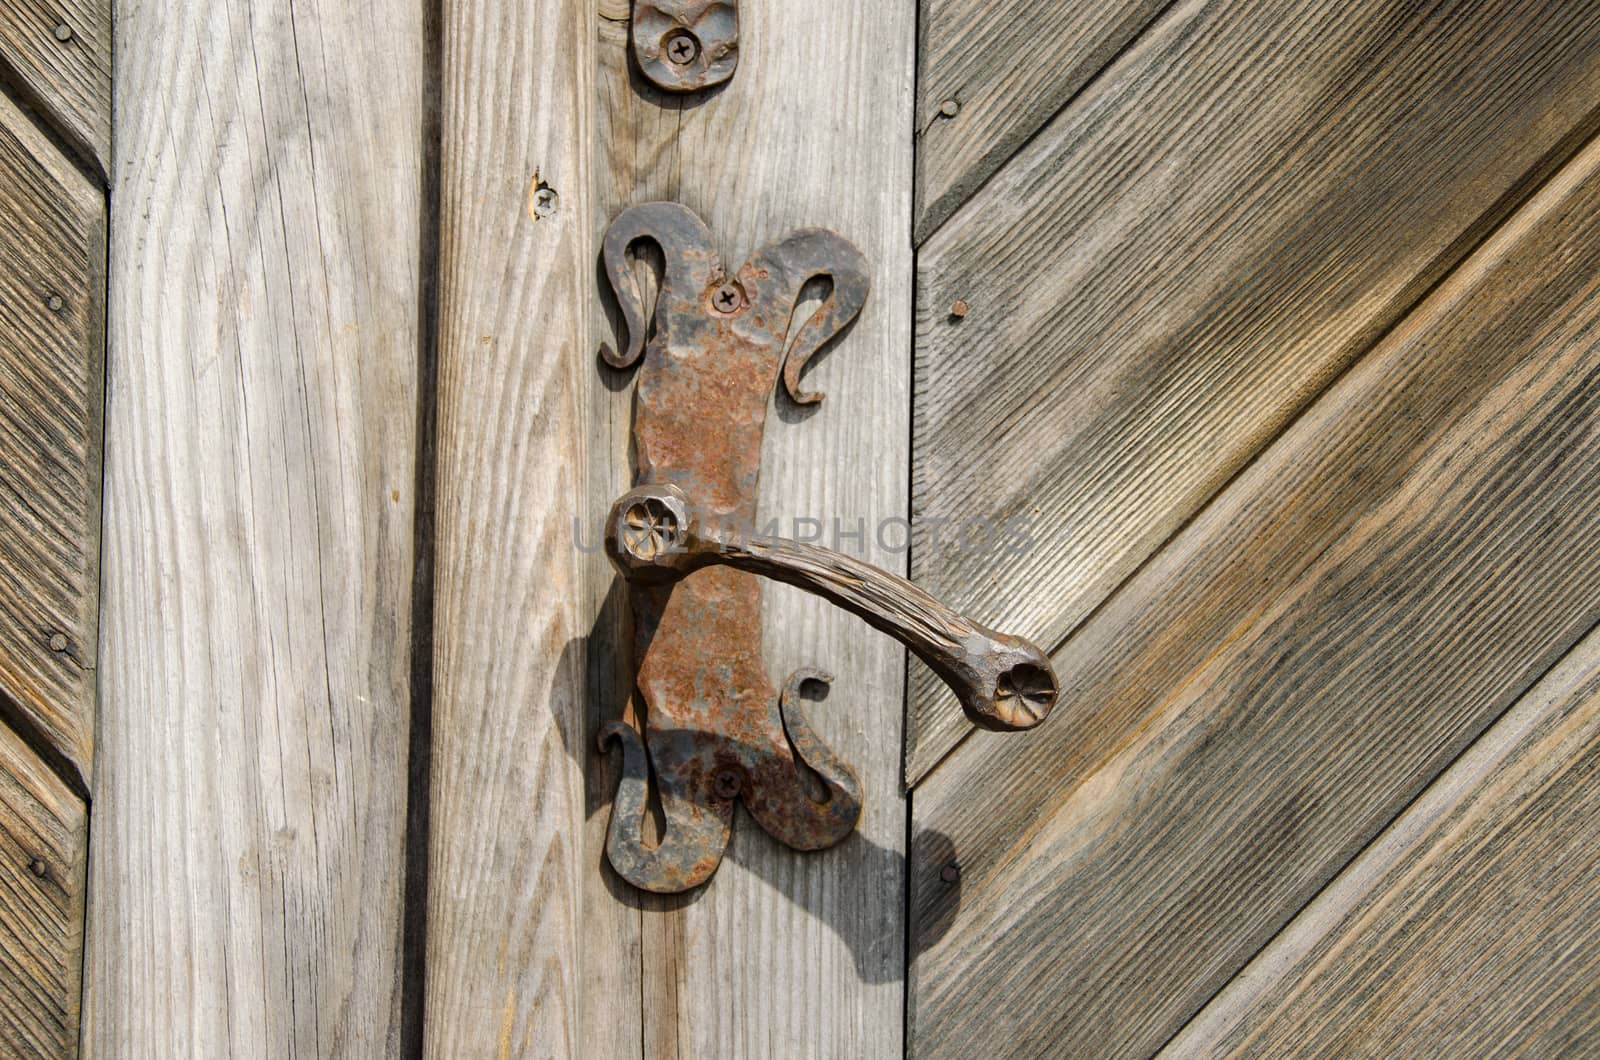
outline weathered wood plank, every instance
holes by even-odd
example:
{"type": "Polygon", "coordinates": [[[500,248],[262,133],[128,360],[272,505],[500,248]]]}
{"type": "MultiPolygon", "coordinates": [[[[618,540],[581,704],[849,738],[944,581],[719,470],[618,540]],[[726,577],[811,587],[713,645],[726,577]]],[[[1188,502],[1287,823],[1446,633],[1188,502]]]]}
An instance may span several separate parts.
{"type": "Polygon", "coordinates": [[[88,833],[86,807],[7,726],[0,725],[0,1041],[7,1056],[55,1057],[73,1055],[77,1045],[82,954],[85,873],[88,833]]]}
{"type": "MultiPolygon", "coordinates": [[[[919,259],[914,572],[924,586],[987,622],[1058,644],[1486,231],[1592,125],[1600,87],[1600,9],[1588,2],[1524,0],[1486,5],[1187,0],[1163,18],[924,247],[919,259]],[[1029,548],[975,547],[939,519],[1022,519],[1034,539],[1029,548]],[[957,298],[971,307],[960,324],[946,316],[957,298]]],[[[970,729],[952,700],[918,664],[912,684],[909,774],[917,778],[970,729]]]]}
{"type": "Polygon", "coordinates": [[[111,0],[8,0],[0,6],[0,76],[45,111],[52,125],[65,140],[104,175],[110,163],[112,46],[111,0]]]}
{"type": "Polygon", "coordinates": [[[104,343],[105,196],[0,92],[0,497],[0,711],[34,732],[87,791],[93,748],[98,599],[104,343]]]}
{"type": "Polygon", "coordinates": [[[919,59],[916,239],[921,243],[1011,157],[1168,5],[1170,0],[1083,0],[1071,3],[1040,4],[1032,0],[923,0],[919,59]]]}
{"type": "Polygon", "coordinates": [[[914,1044],[918,1053],[962,1055],[1006,1021],[1006,1048],[1024,1054],[1042,1043],[1114,1056],[1157,1048],[1436,774],[1600,618],[1600,478],[1600,165],[1600,146],[1590,146],[1209,506],[1057,655],[1064,705],[1053,722],[1026,740],[975,735],[917,790],[917,828],[947,835],[962,868],[958,887],[942,881],[936,859],[914,856],[913,913],[922,953],[914,965],[914,1044]]]}
{"type": "Polygon", "coordinates": [[[595,297],[590,182],[594,17],[589,0],[502,0],[491,4],[453,0],[443,7],[438,518],[431,836],[425,1052],[440,1056],[620,1056],[639,1048],[637,914],[607,894],[597,857],[585,848],[585,727],[587,558],[574,548],[573,520],[606,502],[584,504],[582,396],[595,370],[589,315],[595,297]],[[612,996],[605,976],[621,969],[626,989],[612,996]],[[585,1006],[609,1003],[611,1012],[590,1016],[585,1006]]]}
{"type": "Polygon", "coordinates": [[[1456,762],[1255,959],[1163,1052],[1172,1057],[1251,1054],[1451,1056],[1593,1054],[1600,1037],[1600,632],[1592,633],[1456,762]]]}
{"type": "Polygon", "coordinates": [[[421,221],[424,91],[422,5],[268,0],[226,6],[127,2],[116,7],[118,55],[109,345],[100,721],[94,800],[85,1049],[100,1057],[392,1054],[399,1050],[399,1029],[417,438],[421,221]]]}
{"type": "MultiPolygon", "coordinates": [[[[874,527],[906,514],[909,387],[914,0],[817,6],[778,0],[741,0],[741,67],[726,89],[706,97],[667,99],[630,77],[626,47],[627,3],[609,0],[601,7],[596,235],[622,207],[653,199],[678,199],[705,219],[731,264],[800,226],[830,227],[860,247],[870,265],[873,290],[860,321],[811,372],[828,398],[812,412],[779,400],[765,428],[760,514],[790,529],[797,516],[820,519],[829,546],[836,516],[847,534],[865,521],[865,541],[843,539],[840,546],[891,570],[905,570],[903,523],[889,525],[882,544],[874,527]]],[[[832,692],[807,715],[820,734],[859,774],[866,798],[860,833],[822,854],[799,854],[773,842],[740,810],[729,855],[704,891],[678,900],[642,900],[617,882],[618,899],[643,904],[644,1044],[645,1055],[899,1056],[902,1043],[905,803],[896,779],[905,653],[849,615],[783,586],[767,589],[763,631],[771,670],[780,678],[800,666],[820,666],[837,676],[832,692]]],[[[630,484],[628,442],[631,403],[625,378],[589,362],[592,529],[612,498],[630,484]]],[[[614,613],[597,650],[617,654],[614,613]]],[[[615,342],[615,333],[601,316],[593,339],[615,342]]],[[[623,705],[616,698],[595,707],[606,718],[616,717],[623,705]]],[[[602,826],[612,788],[606,785],[595,817],[602,826]]]]}

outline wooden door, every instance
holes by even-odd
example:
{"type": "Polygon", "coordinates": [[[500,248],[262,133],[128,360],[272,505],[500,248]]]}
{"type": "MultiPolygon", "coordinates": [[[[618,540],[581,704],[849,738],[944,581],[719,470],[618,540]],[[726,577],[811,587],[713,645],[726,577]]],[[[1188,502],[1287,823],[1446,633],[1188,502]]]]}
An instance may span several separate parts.
{"type": "Polygon", "coordinates": [[[740,67],[726,87],[679,97],[653,89],[629,54],[630,0],[272,0],[57,9],[0,0],[0,484],[9,495],[0,520],[0,1032],[20,1053],[119,1056],[869,1056],[1591,1053],[1600,1041],[1600,856],[1594,771],[1600,759],[1600,10],[1579,1],[740,0],[740,67]],[[632,379],[595,356],[620,326],[596,264],[606,224],[627,206],[667,198],[699,213],[731,262],[798,227],[827,226],[861,248],[874,285],[862,318],[811,371],[821,406],[775,405],[763,440],[762,518],[818,521],[824,539],[1050,651],[1063,688],[1054,718],[1029,734],[974,733],[938,682],[896,643],[798,589],[768,587],[761,617],[772,672],[820,665],[836,677],[811,722],[861,779],[866,809],[855,835],[823,853],[795,853],[741,819],[712,882],[682,896],[643,895],[609,870],[603,844],[617,770],[594,736],[631,707],[628,598],[595,542],[602,513],[629,486],[632,379]],[[101,335],[106,401],[101,512],[101,335]],[[1018,528],[999,544],[969,526],[1018,528]]]}

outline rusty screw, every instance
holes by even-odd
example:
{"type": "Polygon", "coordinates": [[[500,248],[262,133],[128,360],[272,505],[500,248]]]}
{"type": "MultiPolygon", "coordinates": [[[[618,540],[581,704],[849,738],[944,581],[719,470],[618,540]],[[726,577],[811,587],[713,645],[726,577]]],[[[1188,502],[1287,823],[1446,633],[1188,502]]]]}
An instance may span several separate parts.
{"type": "Polygon", "coordinates": [[[696,39],[690,34],[686,32],[680,32],[669,39],[666,45],[665,52],[669,60],[675,64],[681,66],[687,65],[695,60],[699,53],[699,45],[696,39]]]}
{"type": "Polygon", "coordinates": [[[712,299],[713,305],[719,312],[730,314],[739,309],[743,301],[743,296],[739,286],[729,283],[721,286],[714,294],[712,299]]]}
{"type": "Polygon", "coordinates": [[[952,320],[958,321],[965,318],[970,310],[968,303],[964,300],[957,300],[950,306],[949,315],[952,320]]]}
{"type": "Polygon", "coordinates": [[[940,873],[940,879],[947,884],[953,884],[958,882],[960,878],[960,870],[958,865],[953,863],[943,867],[940,873]]]}
{"type": "Polygon", "coordinates": [[[733,799],[740,793],[742,782],[740,775],[732,769],[720,771],[715,778],[715,792],[718,797],[724,799],[733,799]]]}

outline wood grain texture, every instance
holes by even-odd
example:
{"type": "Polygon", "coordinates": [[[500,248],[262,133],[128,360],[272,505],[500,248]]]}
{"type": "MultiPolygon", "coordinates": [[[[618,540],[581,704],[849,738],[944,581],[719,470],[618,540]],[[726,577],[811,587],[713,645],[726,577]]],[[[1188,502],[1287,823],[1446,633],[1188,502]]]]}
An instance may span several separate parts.
{"type": "Polygon", "coordinates": [[[77,1043],[82,955],[85,874],[88,835],[86,807],[7,726],[0,725],[0,956],[0,1050],[9,1056],[57,1057],[74,1055],[77,1043]]]}
{"type": "Polygon", "coordinates": [[[45,112],[52,127],[103,176],[109,168],[111,140],[112,0],[8,0],[0,6],[0,78],[45,112]]]}
{"type": "Polygon", "coordinates": [[[346,4],[277,0],[223,6],[124,2],[117,5],[117,155],[111,252],[99,759],[94,784],[85,1049],[98,1057],[392,1054],[398,1051],[408,740],[422,213],[423,8],[413,3],[346,4]]]}
{"type": "Polygon", "coordinates": [[[916,936],[938,935],[913,965],[913,1047],[919,1055],[961,1055],[1004,1032],[1001,1050],[1025,1054],[1043,1044],[1107,1055],[1147,1053],[1162,1043],[1450,761],[1600,618],[1600,481],[1592,474],[1600,447],[1600,147],[1590,146],[1281,437],[1056,655],[1063,705],[1051,723],[1025,740],[975,735],[917,789],[916,827],[948,835],[962,869],[958,887],[941,881],[937,859],[915,852],[912,888],[916,936]]]}
{"type": "Polygon", "coordinates": [[[1028,0],[922,0],[919,58],[916,239],[923,242],[1163,10],[1171,0],[1100,0],[1043,4],[1028,0]],[[943,113],[954,102],[955,114],[943,113]]]}
{"type": "Polygon", "coordinates": [[[33,732],[86,791],[93,753],[99,556],[104,347],[105,198],[4,95],[0,93],[0,497],[0,711],[33,732]]]}
{"type": "Polygon", "coordinates": [[[437,1056],[620,1055],[613,1026],[585,1014],[586,1001],[627,1008],[627,998],[589,997],[588,970],[623,964],[632,983],[629,1049],[637,1050],[638,956],[607,926],[630,911],[616,907],[584,842],[585,557],[574,548],[573,518],[585,511],[579,489],[584,448],[579,397],[594,372],[589,317],[594,296],[589,194],[594,20],[589,0],[509,0],[487,4],[453,0],[443,8],[438,516],[432,795],[425,1052],[437,1056]]]}
{"type": "MultiPolygon", "coordinates": [[[[594,235],[626,206],[656,199],[677,199],[704,218],[731,268],[774,239],[806,226],[830,227],[859,248],[868,262],[873,288],[862,316],[806,377],[828,396],[815,409],[799,409],[780,397],[765,429],[759,516],[792,537],[796,517],[820,519],[823,546],[835,547],[834,518],[846,534],[864,522],[864,541],[841,537],[836,545],[880,567],[904,573],[904,523],[890,523],[882,542],[874,531],[878,521],[905,518],[908,485],[912,142],[914,1],[806,6],[781,0],[741,0],[740,70],[724,91],[676,100],[653,92],[629,67],[625,2],[609,0],[601,7],[594,235]]],[[[859,832],[825,853],[797,853],[768,838],[741,809],[727,858],[705,889],[681,898],[644,899],[617,883],[617,900],[641,906],[644,1055],[898,1056],[902,1044],[905,804],[897,782],[905,652],[845,612],[790,587],[767,585],[762,630],[771,671],[779,680],[800,666],[818,666],[837,676],[831,692],[806,712],[818,735],[856,769],[866,798],[859,832]]],[[[608,504],[629,485],[630,377],[599,367],[592,355],[586,365],[591,439],[588,536],[595,542],[608,504]]],[[[614,674],[596,676],[598,717],[616,718],[623,708],[614,674]]],[[[595,627],[614,658],[624,604],[614,597],[595,627]]],[[[601,775],[591,821],[603,828],[615,777],[601,775]]],[[[598,316],[594,340],[616,342],[615,323],[598,316]]],[[[595,832],[590,863],[601,860],[595,832]]]]}
{"type": "MultiPolygon", "coordinates": [[[[919,259],[913,567],[918,583],[984,622],[1057,645],[1452,265],[1593,125],[1600,91],[1600,9],[1589,3],[1414,4],[1187,0],[1168,13],[924,247],[919,259]],[[973,516],[1025,525],[1033,544],[1019,549],[974,544],[957,530],[973,516]],[[959,298],[971,306],[964,321],[951,323],[947,310],[959,298]]],[[[918,778],[969,730],[952,700],[914,666],[908,775],[918,778]]]]}
{"type": "Polygon", "coordinates": [[[1600,633],[1592,633],[1456,762],[1276,938],[1163,1052],[1172,1057],[1230,1055],[1453,1056],[1594,1054],[1600,1036],[1600,633]]]}

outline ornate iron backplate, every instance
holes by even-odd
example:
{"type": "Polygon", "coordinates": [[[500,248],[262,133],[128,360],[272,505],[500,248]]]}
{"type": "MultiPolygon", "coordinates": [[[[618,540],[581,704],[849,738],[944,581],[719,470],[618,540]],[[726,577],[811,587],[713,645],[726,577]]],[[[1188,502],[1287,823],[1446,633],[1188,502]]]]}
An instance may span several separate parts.
{"type": "Polygon", "coordinates": [[[870,289],[864,259],[850,243],[822,229],[801,230],[759,252],[731,276],[725,271],[704,222],[680,204],[654,203],[624,211],[605,235],[604,266],[625,318],[629,340],[621,355],[603,348],[605,361],[620,368],[644,356],[649,314],[631,283],[629,249],[643,240],[657,244],[666,261],[647,355],[636,379],[634,422],[635,488],[614,503],[605,531],[608,554],[631,586],[638,688],[644,704],[644,735],[621,721],[604,727],[600,746],[621,745],[624,766],[608,834],[608,859],[622,876],[647,891],[676,892],[695,887],[715,872],[729,840],[736,800],[771,835],[797,850],[817,850],[834,844],[853,831],[861,810],[860,784],[851,769],[815,736],[797,702],[802,681],[832,681],[820,670],[801,670],[776,690],[763,662],[759,574],[823,595],[901,640],[950,684],[975,722],[990,729],[1023,729],[1042,722],[1055,701],[1056,683],[1047,655],[1024,640],[996,633],[956,613],[907,580],[831,550],[754,534],[761,445],[769,395],[779,379],[792,399],[804,405],[822,400],[799,379],[806,361],[859,314],[870,289]],[[825,302],[795,330],[790,322],[804,286],[818,277],[832,282],[825,302]],[[666,824],[658,843],[645,842],[644,821],[652,771],[666,824]]]}

